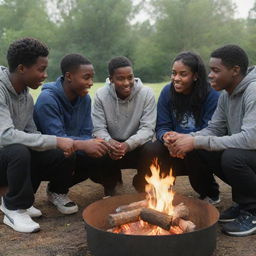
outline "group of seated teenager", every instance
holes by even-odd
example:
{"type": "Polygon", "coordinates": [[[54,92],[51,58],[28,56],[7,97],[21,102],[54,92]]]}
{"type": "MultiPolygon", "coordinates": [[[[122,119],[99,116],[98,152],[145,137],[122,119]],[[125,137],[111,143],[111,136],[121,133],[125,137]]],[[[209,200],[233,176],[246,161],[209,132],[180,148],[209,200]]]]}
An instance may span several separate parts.
{"type": "Polygon", "coordinates": [[[60,64],[62,74],[55,82],[45,83],[35,105],[28,89],[37,89],[47,77],[48,49],[42,42],[32,38],[24,38],[11,43],[7,53],[8,68],[0,66],[0,186],[8,186],[8,190],[1,200],[0,208],[4,215],[3,223],[20,232],[37,232],[41,226],[31,218],[42,216],[41,211],[33,206],[35,194],[41,181],[49,181],[46,191],[48,199],[62,214],[71,214],[78,211],[78,206],[68,196],[69,188],[89,178],[103,186],[105,196],[115,195],[117,183],[122,183],[121,169],[136,168],[137,172],[133,179],[133,185],[138,192],[145,191],[145,175],[150,175],[150,166],[153,159],[157,156],[163,174],[168,174],[172,167],[174,176],[188,175],[191,185],[201,199],[215,204],[220,202],[219,187],[214,178],[214,174],[231,186],[233,205],[220,214],[220,221],[225,222],[222,228],[225,233],[235,236],[244,236],[256,233],[256,72],[254,68],[248,69],[248,58],[244,50],[235,45],[226,45],[212,52],[209,63],[210,72],[207,78],[206,69],[200,57],[193,52],[182,52],[171,63],[171,81],[162,89],[157,105],[152,89],[143,85],[139,78],[135,78],[130,60],[122,56],[112,58],[108,64],[108,77],[104,86],[96,91],[91,109],[91,101],[88,91],[93,84],[94,70],[92,63],[81,54],[69,54],[63,57],[60,64]]]}

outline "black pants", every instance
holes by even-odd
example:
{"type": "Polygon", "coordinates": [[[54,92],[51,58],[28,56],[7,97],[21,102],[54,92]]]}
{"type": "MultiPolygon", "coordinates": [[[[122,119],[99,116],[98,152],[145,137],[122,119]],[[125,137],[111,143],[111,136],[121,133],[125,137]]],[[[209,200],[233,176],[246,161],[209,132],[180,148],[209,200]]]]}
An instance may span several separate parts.
{"type": "Polygon", "coordinates": [[[241,208],[245,210],[256,209],[256,151],[254,150],[232,149],[228,149],[223,151],[217,152],[212,152],[201,150],[196,150],[195,152],[202,162],[207,168],[205,169],[213,173],[215,173],[218,177],[231,186],[232,190],[232,198],[234,202],[238,203],[241,208]]]}
{"type": "Polygon", "coordinates": [[[135,186],[139,188],[136,190],[141,190],[141,188],[145,186],[146,182],[144,177],[151,174],[149,167],[152,162],[153,158],[157,157],[161,170],[164,175],[169,174],[171,167],[174,176],[188,175],[192,188],[202,197],[208,196],[211,197],[215,197],[219,195],[219,187],[214,178],[212,174],[205,169],[205,165],[202,164],[198,155],[193,152],[186,155],[184,159],[175,158],[171,157],[167,148],[163,144],[163,143],[157,140],[157,141],[147,144],[144,150],[144,154],[141,160],[145,164],[138,169],[138,173],[134,180],[135,186]],[[194,168],[191,167],[194,166],[194,168]]]}
{"type": "Polygon", "coordinates": [[[27,209],[34,203],[34,192],[35,194],[42,180],[50,180],[49,187],[50,191],[58,193],[67,193],[69,188],[73,169],[74,169],[74,158],[65,158],[63,152],[59,150],[50,150],[41,152],[30,150],[25,145],[16,144],[5,147],[0,150],[0,186],[8,186],[8,192],[4,197],[4,201],[7,208],[11,210],[22,209],[27,209]]]}
{"type": "MultiPolygon", "coordinates": [[[[144,154],[145,149],[150,142],[148,142],[132,151],[126,153],[122,159],[116,160],[111,159],[109,156],[105,156],[102,158],[97,160],[94,168],[91,168],[90,177],[94,182],[102,184],[106,188],[112,189],[116,186],[118,182],[122,182],[121,175],[121,169],[145,169],[145,163],[142,159],[144,154]]],[[[133,183],[137,190],[135,182],[136,177],[135,175],[133,183]]]]}

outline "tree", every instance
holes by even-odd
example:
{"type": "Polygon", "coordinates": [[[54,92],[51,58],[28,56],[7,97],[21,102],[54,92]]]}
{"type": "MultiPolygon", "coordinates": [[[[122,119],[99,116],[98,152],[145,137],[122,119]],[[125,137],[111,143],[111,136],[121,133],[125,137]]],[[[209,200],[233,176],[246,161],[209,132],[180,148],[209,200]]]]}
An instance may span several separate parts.
{"type": "Polygon", "coordinates": [[[17,0],[4,0],[0,2],[0,40],[1,44],[0,51],[0,63],[6,65],[6,54],[9,44],[13,41],[22,37],[34,37],[44,41],[47,45],[51,40],[54,34],[55,24],[50,21],[45,7],[45,2],[42,0],[33,1],[35,0],[25,0],[21,1],[17,0]]]}
{"type": "MultiPolygon", "coordinates": [[[[160,53],[159,55],[154,58],[155,73],[154,74],[155,79],[159,80],[163,80],[167,73],[172,59],[181,51],[186,50],[192,50],[199,53],[206,61],[211,51],[220,46],[227,43],[240,43],[241,38],[243,38],[244,23],[239,20],[235,20],[234,15],[234,10],[235,6],[233,6],[231,0],[151,0],[151,4],[153,9],[152,14],[155,20],[155,33],[153,33],[151,45],[154,45],[154,51],[160,53]],[[162,70],[158,69],[160,65],[162,70]]],[[[143,54],[151,54],[152,51],[150,47],[148,52],[143,54]]]]}
{"type": "MultiPolygon", "coordinates": [[[[59,61],[64,54],[75,52],[81,53],[90,59],[95,66],[96,74],[96,80],[103,81],[107,75],[107,62],[111,57],[119,55],[131,56],[133,45],[133,40],[129,21],[132,16],[132,1],[122,0],[92,0],[77,0],[68,14],[64,14],[62,17],[63,21],[60,25],[59,30],[59,35],[55,45],[55,53],[54,51],[56,61],[59,61]]],[[[57,73],[57,70],[53,70],[52,73],[57,73]]]]}

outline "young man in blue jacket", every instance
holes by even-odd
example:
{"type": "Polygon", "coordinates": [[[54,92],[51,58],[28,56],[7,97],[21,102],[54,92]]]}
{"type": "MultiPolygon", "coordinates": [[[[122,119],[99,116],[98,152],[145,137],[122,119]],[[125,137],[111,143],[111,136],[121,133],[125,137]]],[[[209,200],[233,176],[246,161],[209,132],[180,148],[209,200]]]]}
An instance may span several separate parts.
{"type": "Polygon", "coordinates": [[[76,152],[76,166],[72,177],[71,186],[87,179],[90,175],[90,171],[97,171],[97,167],[101,163],[96,159],[106,154],[108,147],[106,141],[99,139],[92,138],[91,102],[90,96],[88,94],[90,88],[93,84],[94,70],[93,66],[89,60],[79,54],[67,54],[61,61],[61,67],[62,75],[55,82],[51,82],[43,85],[42,91],[38,98],[35,106],[34,117],[38,129],[44,134],[54,135],[73,139],[76,152]]]}
{"type": "MultiPolygon", "coordinates": [[[[195,152],[198,156],[203,164],[207,166],[206,170],[214,173],[231,186],[232,190],[232,198],[235,204],[229,208],[220,215],[220,221],[225,223],[222,230],[227,234],[234,236],[246,236],[256,233],[256,71],[255,67],[247,71],[249,61],[246,53],[239,46],[233,45],[227,45],[214,51],[211,55],[209,65],[211,70],[209,74],[211,85],[217,91],[223,90],[212,118],[207,127],[190,135],[174,134],[170,142],[170,147],[173,155],[181,158],[191,151],[195,152]]],[[[191,168],[196,168],[196,166],[191,165],[191,168]]]]}
{"type": "Polygon", "coordinates": [[[70,200],[67,195],[68,191],[74,163],[73,157],[68,157],[74,152],[73,140],[56,136],[44,135],[37,131],[33,118],[33,99],[29,92],[29,88],[36,90],[47,76],[46,69],[48,65],[48,49],[44,44],[37,40],[32,38],[23,38],[12,43],[9,47],[7,54],[8,68],[0,67],[0,178],[0,186],[8,186],[8,191],[3,197],[0,209],[4,214],[4,223],[19,232],[37,232],[40,228],[39,224],[33,221],[31,217],[38,217],[42,215],[41,211],[33,207],[34,195],[42,180],[49,180],[49,188],[50,200],[57,206],[58,210],[65,214],[70,214],[77,211],[77,205],[70,200]]]}

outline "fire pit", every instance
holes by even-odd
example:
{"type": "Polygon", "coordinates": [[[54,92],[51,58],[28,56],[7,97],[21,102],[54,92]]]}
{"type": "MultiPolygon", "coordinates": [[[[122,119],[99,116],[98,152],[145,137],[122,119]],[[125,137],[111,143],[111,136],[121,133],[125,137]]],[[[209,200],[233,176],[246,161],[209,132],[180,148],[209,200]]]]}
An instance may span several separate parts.
{"type": "Polygon", "coordinates": [[[219,216],[217,209],[211,205],[200,200],[183,196],[176,193],[174,196],[173,202],[173,206],[183,203],[189,208],[189,218],[196,226],[196,230],[192,232],[174,235],[155,235],[151,236],[137,235],[129,235],[106,232],[110,227],[108,220],[109,214],[114,213],[117,207],[141,200],[145,199],[145,194],[137,194],[116,196],[95,202],[90,205],[84,210],[83,215],[87,232],[87,239],[89,248],[94,256],[156,256],[169,256],[173,255],[178,256],[209,256],[213,254],[216,246],[216,226],[219,216]]]}

